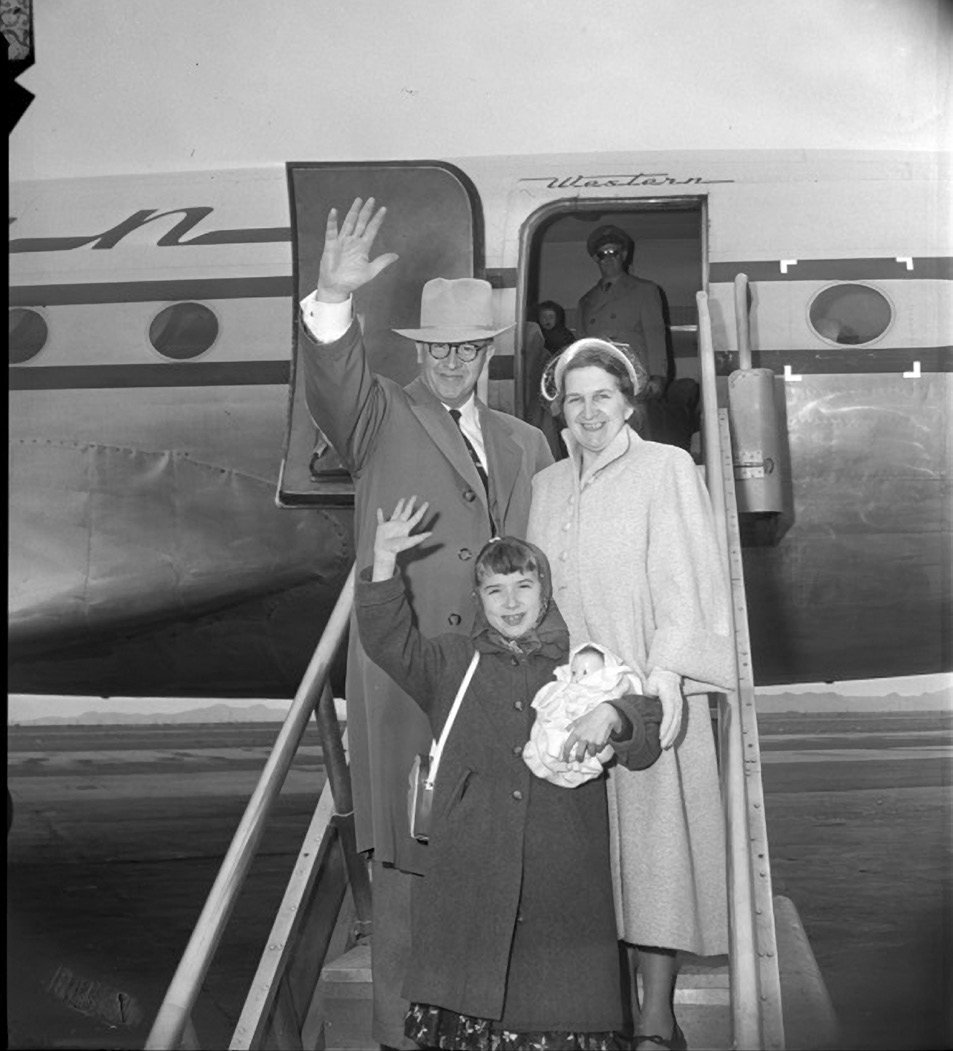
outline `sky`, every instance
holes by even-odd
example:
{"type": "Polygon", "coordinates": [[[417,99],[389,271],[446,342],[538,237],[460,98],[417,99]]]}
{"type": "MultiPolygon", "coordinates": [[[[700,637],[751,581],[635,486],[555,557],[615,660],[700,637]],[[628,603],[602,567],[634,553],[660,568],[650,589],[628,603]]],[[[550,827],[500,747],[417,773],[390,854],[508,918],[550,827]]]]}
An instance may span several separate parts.
{"type": "Polygon", "coordinates": [[[271,5],[247,0],[45,0],[34,4],[36,64],[19,79],[36,97],[10,138],[10,173],[16,179],[281,164],[289,160],[449,158],[494,154],[628,150],[790,148],[934,149],[951,147],[950,75],[953,5],[935,0],[665,0],[320,0],[285,0],[271,5]]]}

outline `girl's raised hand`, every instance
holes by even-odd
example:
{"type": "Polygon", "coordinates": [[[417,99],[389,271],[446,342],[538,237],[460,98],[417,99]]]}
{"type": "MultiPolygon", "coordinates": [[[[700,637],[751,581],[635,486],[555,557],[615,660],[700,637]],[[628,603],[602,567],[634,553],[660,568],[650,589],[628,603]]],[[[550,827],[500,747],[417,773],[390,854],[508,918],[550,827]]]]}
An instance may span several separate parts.
{"type": "Polygon", "coordinates": [[[376,581],[387,579],[393,575],[398,554],[420,544],[431,535],[431,531],[425,531],[410,535],[423,518],[430,504],[424,502],[415,509],[416,495],[409,498],[399,500],[391,517],[386,520],[381,509],[377,509],[377,527],[374,546],[374,563],[372,579],[376,581]]]}

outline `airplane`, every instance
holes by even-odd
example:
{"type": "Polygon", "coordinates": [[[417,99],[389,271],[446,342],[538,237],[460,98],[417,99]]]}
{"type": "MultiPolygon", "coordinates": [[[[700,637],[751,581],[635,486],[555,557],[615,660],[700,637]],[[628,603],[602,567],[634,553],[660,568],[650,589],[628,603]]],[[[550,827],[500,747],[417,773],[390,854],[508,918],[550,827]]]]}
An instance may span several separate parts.
{"type": "MultiPolygon", "coordinates": [[[[356,299],[373,368],[405,383],[415,372],[413,348],[391,329],[417,324],[421,287],[429,277],[481,276],[491,281],[498,320],[516,326],[500,340],[480,390],[492,406],[524,415],[535,397],[525,377],[536,303],[550,298],[564,305],[573,328],[575,302],[596,278],[584,244],[594,225],[611,221],[627,230],[636,243],[633,271],[663,287],[678,377],[698,378],[697,290],[708,291],[721,397],[726,402],[741,360],[735,306],[735,278],[747,274],[753,371],[769,369],[766,420],[780,481],[770,507],[745,515],[744,570],[756,684],[765,685],[950,672],[950,423],[953,313],[949,154],[923,151],[694,150],[399,161],[297,162],[258,168],[15,182],[10,187],[10,433],[9,690],[21,693],[291,697],[352,560],[352,484],[306,413],[294,349],[296,302],[314,288],[327,211],[371,195],[389,208],[376,248],[401,257],[356,299]]],[[[750,445],[733,451],[739,490],[763,484],[768,457],[750,445]]]]}

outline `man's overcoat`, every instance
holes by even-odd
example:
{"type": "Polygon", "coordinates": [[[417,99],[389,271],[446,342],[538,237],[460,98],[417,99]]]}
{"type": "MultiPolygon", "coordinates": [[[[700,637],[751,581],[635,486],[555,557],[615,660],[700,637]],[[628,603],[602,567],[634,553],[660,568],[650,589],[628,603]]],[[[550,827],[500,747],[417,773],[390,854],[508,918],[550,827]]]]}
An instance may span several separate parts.
{"type": "Polygon", "coordinates": [[[655,283],[625,272],[614,279],[608,291],[603,291],[601,280],[581,298],[578,305],[578,337],[596,337],[628,344],[648,374],[671,378],[660,289],[655,283]]]}
{"type": "Polygon", "coordinates": [[[620,937],[628,942],[710,955],[727,952],[727,915],[724,827],[707,692],[733,688],[734,660],[727,587],[708,498],[694,462],[682,449],[643,440],[626,426],[580,477],[578,447],[568,430],[562,433],[571,457],[552,466],[535,478],[528,538],[546,553],[553,567],[554,596],[568,624],[572,646],[592,639],[608,647],[644,678],[656,667],[680,674],[685,701],[681,737],[650,769],[634,772],[615,766],[608,777],[613,870],[620,937]]]}
{"type": "MultiPolygon", "coordinates": [[[[307,403],[311,414],[355,479],[355,547],[358,566],[371,564],[378,507],[390,516],[399,498],[413,496],[431,505],[423,528],[434,530],[428,541],[400,560],[419,629],[430,636],[449,631],[469,632],[473,623],[473,559],[491,537],[486,494],[462,437],[445,407],[419,378],[403,387],[370,371],[359,326],[354,322],[339,341],[317,345],[302,324],[299,346],[303,357],[307,403]]],[[[373,849],[376,861],[392,862],[405,871],[422,872],[421,848],[409,835],[406,811],[407,777],[416,753],[428,751],[432,735],[426,719],[411,699],[365,655],[353,622],[349,640],[347,679],[348,731],[358,850],[373,849]]],[[[477,402],[487,459],[493,520],[499,532],[525,536],[533,475],[553,461],[543,434],[523,421],[477,402]]]]}

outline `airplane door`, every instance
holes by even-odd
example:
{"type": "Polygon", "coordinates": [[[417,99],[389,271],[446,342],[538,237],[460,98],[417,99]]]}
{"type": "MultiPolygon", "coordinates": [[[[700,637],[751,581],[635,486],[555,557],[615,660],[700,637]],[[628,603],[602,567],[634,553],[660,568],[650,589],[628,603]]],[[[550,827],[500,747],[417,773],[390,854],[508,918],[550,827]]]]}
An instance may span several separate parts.
{"type": "Polygon", "coordinates": [[[422,285],[431,278],[483,276],[483,230],[482,207],[475,187],[464,173],[448,163],[425,162],[334,163],[291,163],[287,165],[293,256],[292,362],[289,387],[289,411],[284,455],[278,488],[278,503],[282,506],[351,507],[354,499],[353,481],[310,417],[306,404],[297,333],[300,300],[315,289],[328,212],[333,205],[342,220],[354,198],[372,196],[389,210],[372,253],[397,252],[401,258],[355,294],[354,306],[362,328],[371,369],[402,384],[410,382],[417,374],[414,343],[395,334],[392,329],[418,327],[422,285]]]}

